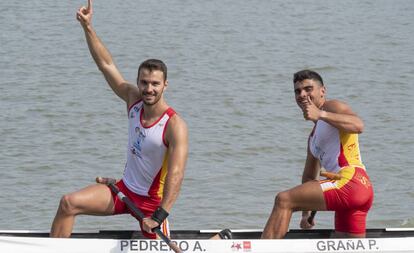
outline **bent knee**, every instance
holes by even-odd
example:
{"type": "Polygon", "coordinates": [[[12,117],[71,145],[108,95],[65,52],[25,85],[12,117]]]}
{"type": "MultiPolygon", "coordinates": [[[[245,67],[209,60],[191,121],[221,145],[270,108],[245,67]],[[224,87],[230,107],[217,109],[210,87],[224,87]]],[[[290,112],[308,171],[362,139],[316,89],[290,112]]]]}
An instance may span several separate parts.
{"type": "Polygon", "coordinates": [[[71,194],[66,194],[61,197],[59,206],[59,210],[63,213],[67,215],[76,215],[77,213],[77,209],[75,199],[73,195],[71,194]]]}
{"type": "Polygon", "coordinates": [[[291,207],[291,200],[290,195],[288,191],[284,191],[277,194],[275,200],[275,206],[277,206],[279,208],[286,209],[290,209],[291,207]]]}

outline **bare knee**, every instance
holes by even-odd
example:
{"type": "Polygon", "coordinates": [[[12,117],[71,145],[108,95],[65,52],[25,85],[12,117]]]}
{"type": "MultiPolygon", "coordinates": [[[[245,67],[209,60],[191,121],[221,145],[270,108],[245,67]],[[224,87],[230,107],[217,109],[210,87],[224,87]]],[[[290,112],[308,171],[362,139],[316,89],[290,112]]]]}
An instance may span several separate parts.
{"type": "Polygon", "coordinates": [[[71,194],[65,194],[65,196],[64,194],[60,200],[59,209],[59,211],[60,213],[66,215],[75,215],[77,214],[76,210],[77,210],[73,195],[71,194]]]}
{"type": "Polygon", "coordinates": [[[288,191],[284,191],[277,194],[275,200],[275,207],[283,209],[290,209],[291,207],[291,202],[290,195],[288,191]]]}

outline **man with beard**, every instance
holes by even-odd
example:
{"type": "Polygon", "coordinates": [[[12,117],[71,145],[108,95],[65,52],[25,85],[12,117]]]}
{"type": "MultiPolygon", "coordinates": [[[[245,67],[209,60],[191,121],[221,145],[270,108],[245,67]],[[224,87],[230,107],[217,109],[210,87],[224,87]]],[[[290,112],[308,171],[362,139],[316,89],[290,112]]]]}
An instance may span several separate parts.
{"type": "MultiPolygon", "coordinates": [[[[159,227],[164,234],[168,235],[169,231],[167,217],[178,196],[182,182],[188,153],[188,134],[187,127],[184,121],[166,102],[163,95],[165,90],[168,86],[166,65],[162,61],[155,59],[150,59],[143,62],[139,67],[136,85],[127,82],[122,76],[113,62],[111,54],[105,47],[96,34],[91,24],[92,16],[92,1],[88,0],[88,7],[81,7],[78,11],[76,16],[83,29],[91,55],[111,88],[126,103],[129,122],[129,135],[126,165],[122,179],[115,183],[121,192],[131,199],[146,217],[140,223],[141,229],[145,237],[152,239],[156,239],[156,234],[152,232],[152,228],[159,227]]],[[[80,214],[97,215],[116,215],[130,212],[123,202],[104,184],[94,184],[75,192],[64,195],[61,199],[50,233],[51,237],[70,237],[73,228],[75,216],[80,214]]]]}

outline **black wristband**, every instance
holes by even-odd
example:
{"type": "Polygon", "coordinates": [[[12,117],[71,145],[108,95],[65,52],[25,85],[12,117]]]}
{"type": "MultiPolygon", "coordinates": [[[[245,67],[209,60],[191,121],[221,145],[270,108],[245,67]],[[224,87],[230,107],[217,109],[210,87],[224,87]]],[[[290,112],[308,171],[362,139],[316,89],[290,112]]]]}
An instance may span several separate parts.
{"type": "Polygon", "coordinates": [[[154,213],[152,214],[151,218],[155,221],[159,223],[161,225],[166,218],[167,218],[169,214],[166,210],[161,207],[158,207],[154,213]]]}

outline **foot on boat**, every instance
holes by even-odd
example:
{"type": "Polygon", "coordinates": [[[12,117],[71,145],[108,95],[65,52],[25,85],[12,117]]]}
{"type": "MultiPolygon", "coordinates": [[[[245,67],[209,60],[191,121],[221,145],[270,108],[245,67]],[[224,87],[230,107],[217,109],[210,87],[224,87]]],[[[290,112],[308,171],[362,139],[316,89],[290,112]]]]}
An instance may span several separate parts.
{"type": "Polygon", "coordinates": [[[221,230],[218,234],[219,235],[221,239],[232,239],[232,233],[230,229],[225,229],[221,230]]]}

